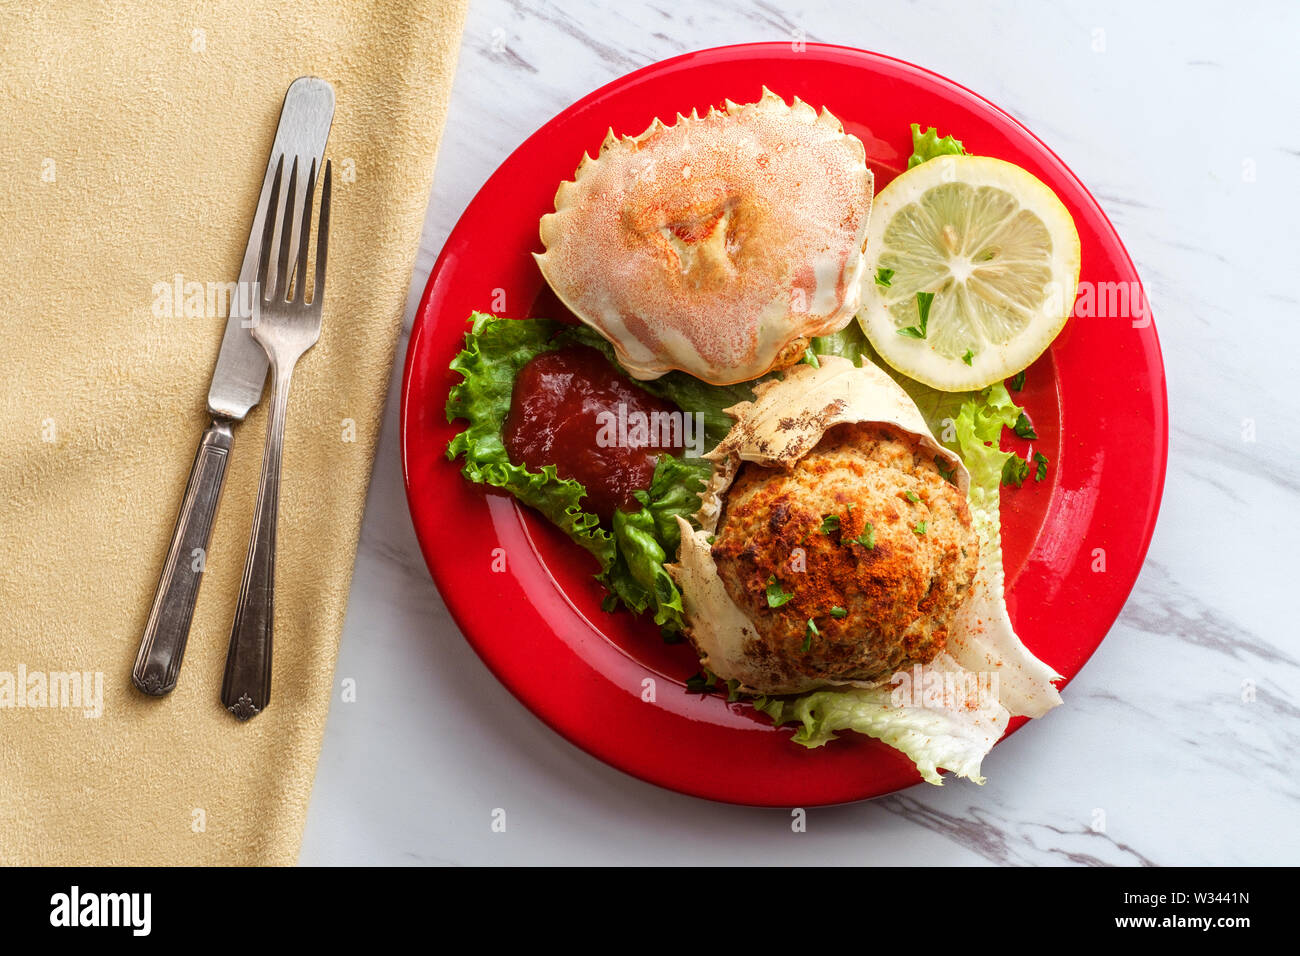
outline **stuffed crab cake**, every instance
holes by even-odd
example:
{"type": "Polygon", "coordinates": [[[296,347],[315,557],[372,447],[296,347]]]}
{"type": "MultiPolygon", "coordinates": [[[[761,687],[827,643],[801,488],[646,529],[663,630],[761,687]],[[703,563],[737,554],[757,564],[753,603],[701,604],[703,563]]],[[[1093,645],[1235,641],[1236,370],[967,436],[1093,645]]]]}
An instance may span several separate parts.
{"type": "Polygon", "coordinates": [[[944,647],[960,606],[970,592],[978,562],[979,545],[965,495],[943,477],[932,451],[916,436],[886,425],[845,423],[831,427],[812,451],[788,467],[743,463],[728,493],[711,554],[730,599],[753,621],[758,636],[751,649],[764,686],[784,686],[787,682],[877,680],[916,663],[929,663],[944,647]]]}
{"type": "Polygon", "coordinates": [[[699,514],[700,532],[685,524],[678,564],[670,569],[684,594],[688,634],[709,671],[759,694],[792,694],[832,684],[875,684],[912,665],[929,663],[946,650],[976,579],[980,547],[967,500],[968,474],[958,457],[935,440],[909,397],[882,370],[823,355],[818,368],[802,364],[756,389],[756,400],[729,410],[738,421],[711,455],[716,466],[699,514]]]}
{"type": "Polygon", "coordinates": [[[873,183],[862,143],[826,110],[818,111],[796,98],[791,105],[765,88],[759,101],[680,117],[670,126],[657,119],[639,136],[617,138],[611,130],[595,159],[584,155],[573,180],[559,185],[554,212],[541,218],[540,231],[545,253],[536,257],[543,275],[563,304],[611,343],[623,368],[643,381],[680,369],[714,385],[747,381],[798,361],[811,338],[840,331],[857,312],[873,183]]]}

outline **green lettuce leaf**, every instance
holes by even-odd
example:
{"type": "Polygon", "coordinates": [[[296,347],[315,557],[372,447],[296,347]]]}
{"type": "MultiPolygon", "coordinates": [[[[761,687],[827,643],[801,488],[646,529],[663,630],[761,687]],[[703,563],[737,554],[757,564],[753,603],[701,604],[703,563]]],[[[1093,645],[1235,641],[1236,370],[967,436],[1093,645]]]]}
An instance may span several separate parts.
{"type": "Polygon", "coordinates": [[[471,317],[471,326],[461,352],[451,362],[450,369],[463,375],[463,380],[451,388],[446,408],[447,421],[466,420],[469,424],[450,441],[446,455],[452,460],[464,455],[462,473],[466,479],[508,491],[525,504],[536,509],[597,558],[603,570],[609,567],[615,556],[614,536],[600,526],[599,518],[581,507],[586,490],[577,480],[560,478],[553,465],[536,472],[510,462],[504,446],[503,429],[509,411],[515,376],[531,358],[564,344],[556,336],[565,328],[561,324],[543,320],[525,322],[507,321],[477,311],[471,317]]]}
{"type": "Polygon", "coordinates": [[[545,319],[511,320],[474,312],[464,347],[449,366],[464,378],[451,389],[446,409],[448,420],[464,419],[469,425],[451,440],[447,457],[465,456],[462,474],[471,481],[503,489],[547,517],[599,560],[598,578],[618,600],[635,613],[653,612],[655,621],[670,634],[682,629],[681,594],[663,565],[676,558],[680,537],[676,516],[689,517],[699,508],[698,495],[712,470],[708,461],[661,454],[649,488],[636,494],[640,509],[632,512],[617,511],[608,529],[581,505],[587,490],[577,480],[560,478],[553,465],[536,472],[509,461],[502,437],[517,374],[529,360],[547,351],[576,343],[597,347],[613,361],[612,348],[591,330],[545,319]]]}
{"type": "Polygon", "coordinates": [[[680,530],[676,518],[680,516],[689,520],[700,507],[699,496],[712,473],[712,465],[708,460],[696,458],[681,458],[664,454],[659,460],[649,489],[645,492],[637,492],[635,496],[652,518],[657,539],[662,543],[670,556],[676,556],[680,542],[680,530]]]}
{"type": "MultiPolygon", "coordinates": [[[[993,694],[976,695],[978,699],[942,706],[914,700],[895,684],[875,687],[820,690],[792,698],[758,698],[753,701],[755,708],[770,716],[777,725],[794,722],[801,724],[791,740],[812,750],[834,740],[837,731],[854,731],[878,739],[911,758],[927,782],[942,786],[940,767],[979,783],[985,782],[979,771],[982,759],[1005,731],[1009,716],[993,694]]],[[[944,677],[965,680],[970,675],[947,655],[940,655],[933,663],[912,669],[926,681],[937,681],[941,688],[944,677]]]]}
{"type": "Polygon", "coordinates": [[[962,143],[950,135],[940,138],[933,126],[922,132],[919,124],[912,123],[911,127],[913,146],[913,152],[908,161],[908,170],[940,155],[968,155],[962,143]]]}
{"type": "Polygon", "coordinates": [[[675,630],[681,628],[681,595],[663,565],[668,561],[667,553],[655,534],[653,518],[646,508],[636,512],[616,511],[612,521],[617,553],[613,564],[600,579],[629,609],[638,614],[653,608],[656,622],[675,630]]]}
{"type": "Polygon", "coordinates": [[[876,355],[859,324],[855,319],[839,332],[830,335],[812,338],[809,350],[819,355],[833,355],[848,359],[858,366],[876,355]]]}
{"type": "Polygon", "coordinates": [[[601,580],[635,613],[653,610],[654,620],[671,634],[683,629],[682,595],[664,565],[675,560],[680,542],[680,532],[676,519],[679,515],[689,520],[699,506],[699,497],[712,468],[708,461],[663,455],[658,460],[650,489],[635,493],[641,509],[635,512],[619,511],[614,514],[613,527],[617,553],[614,563],[601,580]]]}

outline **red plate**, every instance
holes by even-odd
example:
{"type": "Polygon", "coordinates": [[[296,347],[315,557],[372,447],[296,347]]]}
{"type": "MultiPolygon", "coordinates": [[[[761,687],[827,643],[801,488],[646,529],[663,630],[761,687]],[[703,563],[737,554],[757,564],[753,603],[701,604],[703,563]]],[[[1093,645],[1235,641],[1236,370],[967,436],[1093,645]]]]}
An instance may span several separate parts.
{"type": "MultiPolygon", "coordinates": [[[[1049,184],[1073,214],[1082,244],[1082,277],[1115,312],[1122,290],[1142,292],[1135,269],[1109,221],[1081,183],[1047,147],[997,107],[945,78],[890,57],[842,47],[769,43],[726,47],[689,54],[642,69],[589,95],[546,124],[511,155],[481,189],[449,237],[426,287],[407,353],[401,408],[404,475],[416,533],[436,583],[464,635],[499,679],[540,718],[588,753],[647,781],[701,797],[752,805],[811,806],[877,797],[921,780],[908,758],[873,740],[849,732],[821,750],[807,751],[748,707],[686,692],[684,684],[699,666],[687,645],[664,645],[653,624],[624,612],[604,614],[593,559],[539,516],[462,479],[444,449],[461,424],[449,425],[442,410],[455,377],[446,367],[461,345],[471,309],[519,317],[561,314],[530,254],[540,250],[538,219],[551,210],[558,182],[570,178],[584,151],[595,152],[609,127],[622,134],[638,134],[655,118],[759,98],[761,87],[829,109],[865,143],[879,190],[907,164],[912,121],[958,136],[970,152],[1016,162],[1049,184]]],[[[1127,317],[1083,317],[1079,309],[1046,355],[1030,368],[1021,396],[1041,437],[1035,446],[1052,460],[1048,481],[1003,491],[1003,535],[1010,614],[1024,643],[1067,678],[1075,676],[1109,630],[1136,579],[1154,528],[1165,472],[1167,443],[1166,392],[1155,327],[1127,317]]]]}

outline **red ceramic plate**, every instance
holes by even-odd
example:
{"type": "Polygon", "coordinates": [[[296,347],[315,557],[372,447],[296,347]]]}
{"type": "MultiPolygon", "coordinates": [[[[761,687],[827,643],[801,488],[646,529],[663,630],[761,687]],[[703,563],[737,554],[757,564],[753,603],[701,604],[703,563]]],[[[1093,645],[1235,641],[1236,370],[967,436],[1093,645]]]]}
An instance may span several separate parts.
{"type": "Polygon", "coordinates": [[[1035,446],[1052,460],[1048,479],[1001,495],[1009,612],[1024,643],[1067,678],[1075,676],[1109,630],[1136,579],[1154,527],[1165,473],[1167,433],[1164,375],[1155,329],[1148,320],[1118,315],[1121,291],[1142,295],[1135,269],[1112,226],[1083,185],[1046,146],[996,106],[949,80],[903,61],[846,47],[769,43],[726,47],[689,54],[642,69],[587,96],[542,127],[503,163],[464,212],[434,267],[417,316],[405,367],[401,414],[404,474],[415,530],[434,578],[464,635],[499,679],[538,716],[576,745],[630,774],[685,793],[742,804],[780,806],[833,804],[886,794],[921,780],[908,758],[876,741],[849,732],[821,750],[807,751],[746,706],[686,692],[685,680],[699,669],[687,645],[664,645],[653,624],[624,612],[604,614],[593,559],[537,515],[462,479],[444,449],[460,424],[447,424],[443,408],[454,377],[447,366],[461,345],[471,309],[518,318],[562,314],[534,263],[540,216],[552,210],[557,184],[571,176],[584,151],[595,152],[609,127],[622,134],[638,134],[656,117],[758,98],[762,86],[831,110],[865,144],[879,190],[907,165],[912,121],[958,136],[970,152],[1016,162],[1050,185],[1074,215],[1082,245],[1081,282],[1103,293],[1082,304],[1047,354],[1028,370],[1022,401],[1041,435],[1035,446]],[[1083,315],[1100,300],[1108,316],[1083,315]]]}

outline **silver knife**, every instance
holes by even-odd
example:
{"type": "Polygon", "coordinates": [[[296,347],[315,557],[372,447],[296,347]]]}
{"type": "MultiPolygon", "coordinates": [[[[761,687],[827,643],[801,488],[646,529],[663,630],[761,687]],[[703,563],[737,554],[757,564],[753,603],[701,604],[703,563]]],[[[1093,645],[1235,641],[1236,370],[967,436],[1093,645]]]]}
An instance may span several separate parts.
{"type": "Polygon", "coordinates": [[[312,76],[295,79],[286,93],[245,253],[208,396],[208,409],[212,419],[199,444],[132,673],[132,683],[145,694],[163,697],[176,685],[205,563],[209,538],[233,441],[233,428],[261,399],[268,367],[267,354],[250,333],[258,314],[255,290],[260,248],[275,169],[282,158],[287,169],[297,157],[300,168],[320,168],[333,117],[336,96],[330,82],[312,76]]]}

